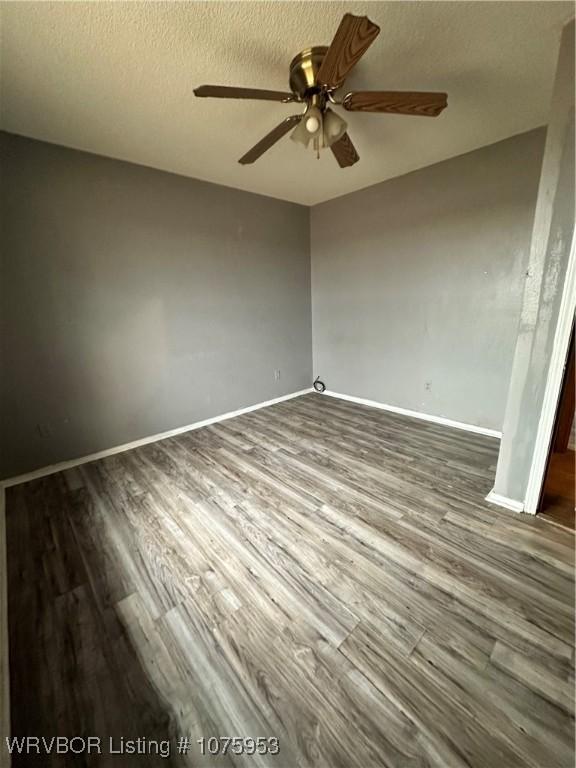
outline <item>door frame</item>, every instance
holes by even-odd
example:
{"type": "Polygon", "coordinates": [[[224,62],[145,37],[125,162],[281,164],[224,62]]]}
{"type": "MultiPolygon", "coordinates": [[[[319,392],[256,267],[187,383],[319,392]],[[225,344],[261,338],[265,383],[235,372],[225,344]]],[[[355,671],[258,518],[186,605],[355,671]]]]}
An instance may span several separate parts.
{"type": "Polygon", "coordinates": [[[573,233],[568,264],[563,289],[560,307],[548,372],[542,407],[524,504],[524,512],[531,514],[536,514],[545,477],[561,391],[571,335],[576,309],[576,237],[573,233]]]}

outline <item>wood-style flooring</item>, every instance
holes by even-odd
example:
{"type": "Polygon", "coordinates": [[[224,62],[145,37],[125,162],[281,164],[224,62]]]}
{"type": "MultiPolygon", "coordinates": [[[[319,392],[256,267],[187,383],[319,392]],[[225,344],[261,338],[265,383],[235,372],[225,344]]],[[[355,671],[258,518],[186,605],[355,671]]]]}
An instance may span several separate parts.
{"type": "Polygon", "coordinates": [[[172,757],[91,755],[16,758],[14,766],[118,766],[179,765],[351,768],[574,767],[574,540],[571,532],[540,520],[490,507],[483,498],[492,487],[498,444],[495,440],[312,394],[7,490],[7,521],[12,734],[74,735],[172,740],[172,757]],[[279,755],[201,756],[196,739],[209,736],[279,737],[279,755]],[[189,735],[193,743],[186,758],[174,755],[176,737],[189,735]]]}

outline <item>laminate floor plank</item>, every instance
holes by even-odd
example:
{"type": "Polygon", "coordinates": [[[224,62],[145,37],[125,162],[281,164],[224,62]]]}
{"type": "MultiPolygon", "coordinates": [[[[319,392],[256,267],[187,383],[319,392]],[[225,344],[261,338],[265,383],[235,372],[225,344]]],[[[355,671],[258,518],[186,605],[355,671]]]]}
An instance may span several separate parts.
{"type": "Polygon", "coordinates": [[[490,506],[483,500],[493,483],[498,441],[313,393],[6,490],[12,734],[102,736],[103,754],[14,756],[13,766],[219,766],[230,768],[573,768],[574,754],[574,535],[558,526],[490,506]],[[280,754],[202,754],[197,739],[225,737],[278,737],[280,754]],[[172,754],[110,754],[107,745],[123,738],[169,743],[172,754]],[[188,755],[175,753],[179,736],[190,737],[188,755]]]}

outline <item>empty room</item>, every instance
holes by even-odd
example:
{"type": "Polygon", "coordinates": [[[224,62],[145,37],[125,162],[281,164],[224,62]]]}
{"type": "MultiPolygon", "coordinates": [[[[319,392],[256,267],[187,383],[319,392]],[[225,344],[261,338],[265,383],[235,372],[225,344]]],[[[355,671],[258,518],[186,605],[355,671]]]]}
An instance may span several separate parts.
{"type": "Polygon", "coordinates": [[[574,2],[396,0],[387,2],[119,2],[0,2],[0,768],[213,766],[242,768],[575,768],[574,418],[575,402],[574,327],[576,296],[574,124],[574,2]]]}

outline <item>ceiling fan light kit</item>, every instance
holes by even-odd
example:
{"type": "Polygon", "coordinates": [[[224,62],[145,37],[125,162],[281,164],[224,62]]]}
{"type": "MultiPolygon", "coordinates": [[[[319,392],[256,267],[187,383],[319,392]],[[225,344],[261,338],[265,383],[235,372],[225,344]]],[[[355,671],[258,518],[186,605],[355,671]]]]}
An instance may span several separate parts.
{"type": "Polygon", "coordinates": [[[298,125],[292,132],[290,138],[308,148],[310,141],[318,156],[321,149],[327,148],[341,139],[347,128],[347,123],[329,108],[322,110],[313,105],[307,109],[298,125]]]}
{"type": "Polygon", "coordinates": [[[323,122],[321,110],[313,104],[307,109],[297,127],[292,132],[290,138],[296,142],[301,144],[307,147],[312,140],[317,141],[322,132],[323,122]]]}
{"type": "Polygon", "coordinates": [[[359,161],[359,156],[347,132],[347,123],[329,107],[336,104],[351,112],[370,112],[435,117],[447,106],[447,94],[438,92],[359,91],[346,93],[340,100],[334,93],[343,86],[348,75],[379,34],[380,28],[366,17],[345,14],[330,46],[315,46],[306,49],[295,56],[289,67],[289,92],[223,86],[203,85],[193,91],[199,97],[232,98],[268,100],[284,103],[296,102],[305,105],[303,113],[287,117],[242,157],[239,162],[244,165],[252,163],[290,131],[292,140],[307,147],[311,144],[318,157],[321,149],[330,148],[340,167],[349,167],[359,161]]]}

